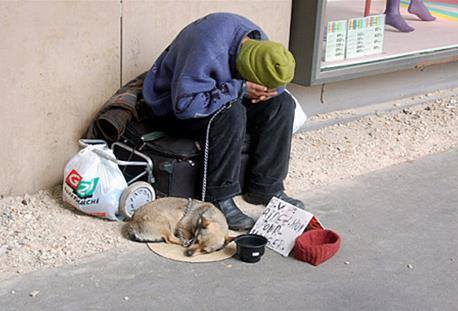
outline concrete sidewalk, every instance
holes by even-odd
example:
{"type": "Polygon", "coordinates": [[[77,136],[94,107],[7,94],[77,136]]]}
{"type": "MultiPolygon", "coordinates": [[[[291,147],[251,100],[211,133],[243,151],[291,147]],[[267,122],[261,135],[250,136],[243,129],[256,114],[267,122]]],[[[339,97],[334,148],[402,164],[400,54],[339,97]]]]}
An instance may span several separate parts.
{"type": "Polygon", "coordinates": [[[291,258],[285,258],[269,250],[259,264],[245,264],[235,259],[209,264],[190,264],[178,263],[156,256],[143,245],[134,245],[130,253],[115,251],[87,260],[81,264],[32,273],[5,281],[0,284],[0,310],[268,310],[458,310],[458,238],[458,149],[359,177],[347,183],[303,196],[308,209],[317,214],[323,223],[341,234],[343,241],[341,250],[335,257],[317,268],[291,258]],[[28,295],[34,290],[41,291],[34,298],[28,295]]]}

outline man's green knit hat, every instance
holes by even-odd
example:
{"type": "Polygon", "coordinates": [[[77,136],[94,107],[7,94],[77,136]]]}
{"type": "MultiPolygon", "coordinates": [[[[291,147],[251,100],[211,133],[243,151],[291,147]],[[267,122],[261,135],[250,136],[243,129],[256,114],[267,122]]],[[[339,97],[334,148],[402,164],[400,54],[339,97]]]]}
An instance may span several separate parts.
{"type": "Polygon", "coordinates": [[[248,81],[263,85],[271,89],[281,87],[292,81],[294,76],[295,60],[291,52],[286,49],[282,44],[271,41],[259,41],[250,39],[242,44],[236,60],[236,67],[241,76],[248,81]]]}

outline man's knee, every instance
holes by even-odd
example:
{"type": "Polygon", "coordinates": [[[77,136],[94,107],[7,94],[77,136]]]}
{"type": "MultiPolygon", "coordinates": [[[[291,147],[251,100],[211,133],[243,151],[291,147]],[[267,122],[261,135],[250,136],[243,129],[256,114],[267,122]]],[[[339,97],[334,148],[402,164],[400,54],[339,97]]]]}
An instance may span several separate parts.
{"type": "Polygon", "coordinates": [[[288,93],[284,92],[278,96],[276,97],[278,97],[279,113],[285,116],[294,116],[296,105],[295,101],[292,96],[288,93]]]}
{"type": "Polygon", "coordinates": [[[295,108],[295,101],[291,95],[287,92],[283,92],[269,101],[265,108],[270,118],[274,118],[286,120],[294,118],[295,108]]]}
{"type": "Polygon", "coordinates": [[[220,118],[223,122],[232,128],[233,127],[237,127],[243,129],[245,128],[247,116],[246,115],[246,109],[241,103],[237,102],[236,102],[228,109],[223,111],[220,118]]]}

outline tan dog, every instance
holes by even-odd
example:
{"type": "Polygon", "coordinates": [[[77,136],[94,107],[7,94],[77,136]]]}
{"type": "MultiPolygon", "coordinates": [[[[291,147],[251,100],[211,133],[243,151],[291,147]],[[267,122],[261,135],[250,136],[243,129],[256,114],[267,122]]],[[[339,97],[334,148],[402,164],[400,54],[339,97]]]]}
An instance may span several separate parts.
{"type": "Polygon", "coordinates": [[[134,241],[145,242],[163,242],[181,245],[187,248],[186,255],[191,256],[204,253],[210,253],[222,249],[225,245],[233,240],[228,234],[228,227],[227,222],[223,214],[213,204],[196,200],[189,201],[185,199],[169,197],[158,199],[140,208],[135,212],[131,221],[125,225],[124,229],[127,237],[134,241]]]}

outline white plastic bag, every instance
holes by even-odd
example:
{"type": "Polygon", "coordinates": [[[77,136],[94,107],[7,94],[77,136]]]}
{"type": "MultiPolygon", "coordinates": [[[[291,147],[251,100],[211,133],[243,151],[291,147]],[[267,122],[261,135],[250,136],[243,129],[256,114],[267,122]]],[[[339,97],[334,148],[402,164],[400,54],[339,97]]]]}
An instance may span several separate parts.
{"type": "Polygon", "coordinates": [[[296,133],[303,125],[307,119],[307,117],[301,106],[296,98],[287,90],[284,90],[289,94],[290,94],[293,99],[294,100],[296,105],[295,109],[295,113],[293,125],[293,133],[296,133]]]}
{"type": "Polygon", "coordinates": [[[82,144],[86,146],[67,163],[64,173],[63,192],[63,201],[75,208],[85,213],[96,216],[113,220],[117,220],[119,201],[122,191],[128,187],[125,179],[117,164],[113,161],[115,157],[113,153],[107,146],[105,142],[98,140],[99,141],[81,140],[82,144]],[[98,144],[90,145],[85,143],[98,142],[98,144]]]}

